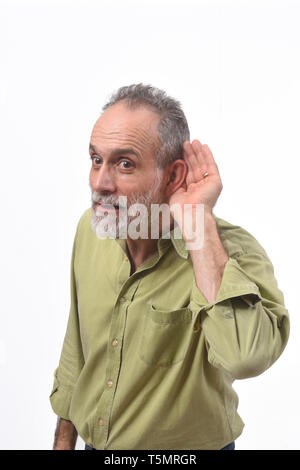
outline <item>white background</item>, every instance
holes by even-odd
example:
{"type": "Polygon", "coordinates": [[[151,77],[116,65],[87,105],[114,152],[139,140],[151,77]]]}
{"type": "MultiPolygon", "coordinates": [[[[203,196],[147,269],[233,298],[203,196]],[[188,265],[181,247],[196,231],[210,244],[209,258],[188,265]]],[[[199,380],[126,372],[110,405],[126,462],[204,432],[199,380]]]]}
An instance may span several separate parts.
{"type": "MultiPolygon", "coordinates": [[[[1,88],[0,100],[1,157],[0,186],[1,214],[1,327],[0,331],[1,409],[1,449],[48,449],[52,448],[56,417],[51,408],[49,398],[66,328],[69,305],[69,273],[72,244],[79,216],[90,206],[88,143],[92,127],[106,99],[120,86],[143,82],[162,88],[181,102],[190,126],[191,136],[210,146],[220,170],[224,188],[215,208],[216,215],[250,231],[265,248],[275,268],[275,274],[291,317],[291,332],[288,345],[279,360],[261,376],[233,383],[240,399],[239,412],[246,425],[243,434],[236,442],[236,449],[300,449],[298,424],[300,416],[299,300],[299,212],[296,204],[299,198],[299,125],[300,103],[299,31],[300,1],[275,1],[190,1],[122,1],[63,0],[18,2],[10,0],[0,2],[1,88]]],[[[77,449],[83,449],[85,443],[78,438],[77,449]]]]}

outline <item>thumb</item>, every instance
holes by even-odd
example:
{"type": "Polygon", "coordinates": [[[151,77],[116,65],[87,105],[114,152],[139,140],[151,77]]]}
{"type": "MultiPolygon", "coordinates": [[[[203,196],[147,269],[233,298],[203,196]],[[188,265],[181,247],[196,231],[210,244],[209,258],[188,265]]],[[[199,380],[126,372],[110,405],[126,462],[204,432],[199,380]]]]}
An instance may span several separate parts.
{"type": "Polygon", "coordinates": [[[179,194],[185,192],[186,192],[186,188],[185,188],[181,186],[182,187],[177,188],[179,189],[177,190],[172,194],[179,194]]]}

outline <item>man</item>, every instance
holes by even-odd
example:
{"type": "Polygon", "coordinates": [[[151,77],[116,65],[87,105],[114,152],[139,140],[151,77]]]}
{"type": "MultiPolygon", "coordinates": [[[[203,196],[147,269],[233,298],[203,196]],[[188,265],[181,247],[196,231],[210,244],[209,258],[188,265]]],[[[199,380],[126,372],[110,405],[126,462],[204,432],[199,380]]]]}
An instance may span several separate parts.
{"type": "Polygon", "coordinates": [[[86,449],[215,449],[234,448],[234,441],[241,434],[244,424],[237,412],[238,398],[232,387],[233,380],[258,376],[273,364],[285,348],[289,334],[289,319],[282,293],[278,288],[272,264],[262,246],[245,230],[215,216],[213,209],[222,189],[222,182],[211,151],[197,139],[191,142],[187,122],[179,103],[161,90],[141,84],[120,88],[105,106],[93,129],[90,140],[92,207],[83,214],[78,224],[73,247],[71,266],[71,305],[66,333],[50,399],[53,410],[58,416],[54,450],[74,449],[78,433],[86,443],[86,449]],[[169,207],[171,216],[168,233],[161,213],[154,215],[129,210],[137,204],[148,209],[159,203],[169,207]],[[149,236],[155,223],[159,236],[149,236]],[[201,225],[197,224],[199,207],[201,225]],[[182,237],[178,237],[178,226],[182,237]]]}

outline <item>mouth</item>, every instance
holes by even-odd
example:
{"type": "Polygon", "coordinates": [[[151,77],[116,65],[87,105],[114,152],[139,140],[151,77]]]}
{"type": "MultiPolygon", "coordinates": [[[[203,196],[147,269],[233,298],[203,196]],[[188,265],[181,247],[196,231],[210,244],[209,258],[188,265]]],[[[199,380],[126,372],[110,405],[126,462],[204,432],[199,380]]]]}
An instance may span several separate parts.
{"type": "Polygon", "coordinates": [[[100,208],[100,210],[104,211],[111,212],[119,210],[119,206],[118,205],[110,204],[104,204],[100,201],[98,202],[96,202],[95,205],[96,208],[100,208]]]}

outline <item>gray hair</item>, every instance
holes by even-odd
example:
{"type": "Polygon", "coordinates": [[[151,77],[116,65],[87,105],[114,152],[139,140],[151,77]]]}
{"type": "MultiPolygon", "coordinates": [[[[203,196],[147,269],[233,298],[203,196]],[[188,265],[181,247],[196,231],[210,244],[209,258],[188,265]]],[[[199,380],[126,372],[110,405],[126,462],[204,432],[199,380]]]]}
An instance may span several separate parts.
{"type": "Polygon", "coordinates": [[[183,159],[183,142],[190,139],[190,134],[188,124],[184,113],[181,106],[180,102],[169,96],[162,90],[149,85],[145,85],[141,83],[122,87],[115,91],[111,96],[108,102],[103,106],[102,110],[104,111],[111,106],[120,101],[124,100],[129,108],[133,109],[140,106],[147,106],[151,108],[160,115],[160,121],[158,125],[158,137],[161,144],[157,150],[156,155],[157,164],[158,168],[163,169],[169,164],[178,159],[183,159]]]}

